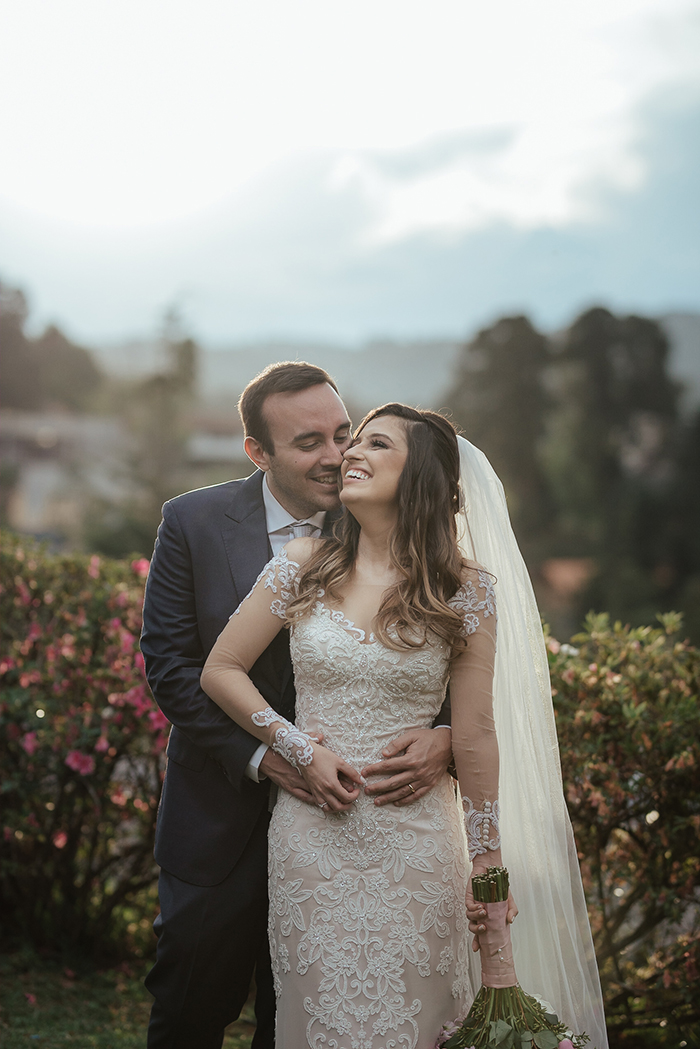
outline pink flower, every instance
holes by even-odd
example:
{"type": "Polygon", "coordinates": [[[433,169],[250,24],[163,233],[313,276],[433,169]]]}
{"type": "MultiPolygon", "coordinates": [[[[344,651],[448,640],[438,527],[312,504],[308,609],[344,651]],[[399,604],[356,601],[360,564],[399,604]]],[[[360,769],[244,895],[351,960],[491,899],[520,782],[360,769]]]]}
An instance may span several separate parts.
{"type": "Polygon", "coordinates": [[[32,684],[37,683],[41,681],[41,672],[35,669],[33,670],[23,672],[20,676],[20,687],[24,689],[28,688],[32,684]]]}
{"type": "Polygon", "coordinates": [[[150,563],[147,559],[141,558],[131,562],[131,567],[134,572],[142,578],[146,578],[148,574],[150,563]]]}
{"type": "Polygon", "coordinates": [[[53,844],[59,849],[63,849],[67,843],[68,839],[67,834],[63,831],[58,831],[54,833],[52,838],[53,844]]]}
{"type": "Polygon", "coordinates": [[[128,654],[133,650],[135,639],[134,635],[125,630],[121,631],[121,638],[120,642],[122,654],[128,654]]]}
{"type": "Polygon", "coordinates": [[[73,770],[83,775],[91,774],[95,768],[95,762],[93,757],[77,750],[70,751],[65,760],[65,764],[73,770]]]}
{"type": "Polygon", "coordinates": [[[134,708],[139,718],[152,709],[152,701],[148,692],[145,684],[139,684],[123,694],[123,700],[134,708]]]}
{"type": "Polygon", "coordinates": [[[99,568],[101,560],[97,555],[93,555],[90,560],[88,570],[88,574],[91,578],[96,579],[99,577],[99,568]]]}
{"type": "Polygon", "coordinates": [[[27,732],[23,737],[20,744],[28,755],[31,757],[37,748],[38,746],[37,736],[36,732],[27,732]]]}
{"type": "Polygon", "coordinates": [[[148,718],[154,731],[162,730],[168,726],[169,722],[160,709],[149,711],[148,718]]]}
{"type": "Polygon", "coordinates": [[[558,1049],[574,1049],[573,1043],[568,1037],[559,1042],[558,1049]]]}
{"type": "Polygon", "coordinates": [[[27,1000],[29,1005],[36,1006],[37,1002],[37,997],[33,994],[28,992],[24,992],[24,995],[27,1000]]]}
{"type": "Polygon", "coordinates": [[[558,654],[561,648],[559,641],[552,637],[548,637],[546,644],[548,650],[554,654],[558,654]]]}
{"type": "Polygon", "coordinates": [[[95,745],[95,751],[101,753],[106,752],[109,748],[109,741],[107,737],[102,734],[95,745]]]}

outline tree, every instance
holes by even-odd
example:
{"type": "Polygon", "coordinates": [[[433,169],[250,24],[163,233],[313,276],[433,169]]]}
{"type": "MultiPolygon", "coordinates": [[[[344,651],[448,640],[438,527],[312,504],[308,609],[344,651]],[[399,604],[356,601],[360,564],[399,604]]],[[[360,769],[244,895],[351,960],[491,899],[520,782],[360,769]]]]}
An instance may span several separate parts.
{"type": "Polygon", "coordinates": [[[90,351],[73,343],[56,327],[51,324],[34,343],[34,351],[43,407],[61,406],[74,411],[84,411],[89,405],[90,397],[101,385],[103,376],[90,351]]]}
{"type": "Polygon", "coordinates": [[[536,330],[527,318],[521,316],[501,319],[491,327],[483,330],[465,347],[448,406],[467,437],[485,452],[504,483],[515,532],[524,548],[531,551],[541,546],[548,531],[548,523],[551,517],[551,501],[548,482],[541,463],[541,446],[551,401],[545,386],[545,372],[550,360],[548,340],[536,330]]]}
{"type": "Polygon", "coordinates": [[[132,553],[150,554],[164,502],[188,487],[187,450],[191,415],[197,387],[198,348],[196,342],[186,335],[177,311],[171,309],[165,317],[161,342],[163,368],[156,373],[130,385],[126,395],[122,395],[120,408],[135,444],[129,471],[135,491],[133,498],[121,505],[94,502],[86,527],[86,541],[89,548],[109,556],[120,557],[132,553]]]}
{"type": "Polygon", "coordinates": [[[0,283],[0,342],[2,346],[2,362],[0,375],[3,407],[35,411],[56,407],[66,408],[72,411],[84,411],[88,406],[91,397],[103,381],[103,376],[90,351],[73,343],[56,326],[50,326],[36,339],[29,338],[24,332],[29,310],[24,292],[0,283]]]}
{"type": "Polygon", "coordinates": [[[668,343],[656,321],[633,316],[618,318],[604,308],[594,308],[581,315],[566,332],[555,366],[559,405],[551,423],[548,462],[558,503],[557,529],[573,555],[595,557],[599,570],[582,598],[581,613],[591,607],[608,609],[612,615],[649,622],[659,607],[667,607],[672,583],[677,579],[674,507],[677,503],[681,425],[678,410],[678,388],[667,371],[668,343]]]}
{"type": "Polygon", "coordinates": [[[29,339],[25,336],[24,329],[28,314],[28,308],[25,295],[21,290],[11,288],[0,282],[0,344],[2,348],[2,357],[0,361],[0,394],[3,406],[31,410],[38,408],[40,404],[40,390],[37,381],[37,368],[32,345],[29,339]]]}

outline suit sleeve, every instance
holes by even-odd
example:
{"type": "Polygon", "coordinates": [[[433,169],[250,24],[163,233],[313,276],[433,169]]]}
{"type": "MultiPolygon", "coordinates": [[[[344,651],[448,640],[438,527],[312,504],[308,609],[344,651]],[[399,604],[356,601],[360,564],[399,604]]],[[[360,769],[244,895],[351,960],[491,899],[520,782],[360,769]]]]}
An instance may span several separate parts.
{"type": "Polygon", "coordinates": [[[258,746],[258,740],[238,726],[205,694],[200,685],[201,672],[206,656],[202,646],[197,620],[192,563],[189,549],[174,507],[167,502],[163,509],[163,519],[159,528],[145,592],[141,648],[144,658],[147,678],[155,699],[166,718],[194,744],[204,749],[220,766],[231,783],[238,789],[250,758],[258,746]]]}

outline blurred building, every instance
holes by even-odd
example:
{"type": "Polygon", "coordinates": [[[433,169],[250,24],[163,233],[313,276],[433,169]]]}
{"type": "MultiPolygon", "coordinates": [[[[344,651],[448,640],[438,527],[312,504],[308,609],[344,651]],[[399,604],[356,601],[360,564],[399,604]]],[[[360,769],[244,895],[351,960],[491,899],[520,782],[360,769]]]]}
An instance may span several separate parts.
{"type": "Polygon", "coordinates": [[[121,423],[116,419],[56,412],[40,413],[3,409],[0,413],[1,506],[3,523],[15,531],[30,534],[60,545],[79,541],[86,505],[91,498],[98,498],[118,503],[130,494],[129,459],[132,448],[129,437],[121,423]]]}

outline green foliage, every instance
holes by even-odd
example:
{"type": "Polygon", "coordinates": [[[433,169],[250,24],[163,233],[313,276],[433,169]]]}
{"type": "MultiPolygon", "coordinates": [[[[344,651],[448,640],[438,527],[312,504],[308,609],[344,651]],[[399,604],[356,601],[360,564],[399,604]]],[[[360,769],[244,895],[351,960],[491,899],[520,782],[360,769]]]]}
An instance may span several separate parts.
{"type": "Polygon", "coordinates": [[[632,629],[610,621],[608,615],[589,615],[583,632],[573,639],[576,649],[547,638],[568,806],[574,826],[611,1027],[619,1030],[676,1023],[682,1031],[700,1019],[696,990],[700,966],[700,857],[698,847],[700,824],[700,652],[686,641],[676,640],[681,618],[673,613],[659,617],[662,626],[632,629]]]}
{"type": "Polygon", "coordinates": [[[0,722],[4,745],[2,792],[4,859],[0,880],[3,930],[10,939],[28,938],[37,947],[64,950],[106,951],[151,937],[145,911],[154,906],[145,897],[153,887],[155,873],[152,852],[167,723],[148,692],[138,642],[147,561],[113,562],[94,556],[56,556],[12,535],[3,534],[0,555],[0,610],[4,654],[0,666],[3,688],[0,722]]]}
{"type": "Polygon", "coordinates": [[[520,987],[496,988],[482,986],[465,1020],[454,1030],[459,1021],[445,1026],[437,1044],[445,1049],[558,1049],[562,1040],[568,1049],[583,1049],[590,1039],[585,1035],[573,1035],[552,1011],[550,1005],[524,992],[520,987]]]}

